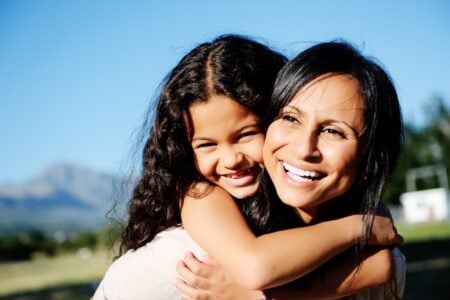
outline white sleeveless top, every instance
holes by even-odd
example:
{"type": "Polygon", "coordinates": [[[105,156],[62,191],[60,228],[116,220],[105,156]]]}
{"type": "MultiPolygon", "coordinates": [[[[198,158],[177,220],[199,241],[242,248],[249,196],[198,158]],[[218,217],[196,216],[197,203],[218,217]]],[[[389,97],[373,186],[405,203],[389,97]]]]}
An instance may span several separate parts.
{"type": "Polygon", "coordinates": [[[196,257],[200,259],[207,254],[188,235],[184,229],[180,227],[174,227],[161,232],[150,242],[136,250],[130,250],[112,263],[94,294],[93,299],[98,300],[108,299],[110,300],[119,299],[123,300],[128,299],[138,300],[143,299],[170,300],[177,299],[181,299],[180,295],[173,282],[177,276],[176,267],[177,262],[183,259],[187,251],[193,252],[196,257]]]}

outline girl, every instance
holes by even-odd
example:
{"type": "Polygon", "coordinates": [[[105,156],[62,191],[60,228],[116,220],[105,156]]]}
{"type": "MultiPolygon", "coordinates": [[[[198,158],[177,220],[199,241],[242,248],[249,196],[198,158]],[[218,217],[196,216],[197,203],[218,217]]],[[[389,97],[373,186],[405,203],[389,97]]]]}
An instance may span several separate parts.
{"type": "MultiPolygon", "coordinates": [[[[144,150],[142,175],[134,190],[129,206],[130,218],[122,240],[122,251],[131,250],[114,262],[96,292],[94,298],[141,298],[174,299],[176,291],[172,284],[176,262],[186,250],[192,249],[200,256],[203,252],[179,226],[181,222],[180,207],[185,196],[200,203],[216,193],[216,189],[208,180],[218,185],[238,199],[248,198],[258,190],[261,172],[263,135],[260,126],[260,117],[270,96],[277,72],[285,64],[285,58],[262,45],[240,37],[226,36],[217,39],[213,42],[200,45],[185,56],[169,75],[160,96],[154,121],[144,150]],[[217,130],[219,139],[225,139],[224,168],[217,174],[210,173],[211,166],[216,164],[209,154],[216,141],[209,139],[217,130]],[[214,116],[214,122],[202,122],[202,116],[214,116]]],[[[255,247],[246,254],[256,257],[253,262],[262,262],[262,269],[270,265],[263,261],[274,252],[277,257],[291,255],[292,250],[281,247],[270,249],[267,245],[291,242],[296,254],[291,264],[295,266],[295,277],[305,274],[327,259],[353,245],[360,236],[362,225],[361,216],[355,215],[305,228],[292,229],[258,238],[254,238],[235,203],[233,198],[230,203],[241,220],[237,223],[245,227],[255,247]],[[323,235],[326,242],[317,240],[314,235],[323,235]],[[332,233],[333,228],[343,228],[339,233],[332,233]],[[315,246],[313,250],[305,243],[315,246]]],[[[279,216],[294,219],[292,211],[274,201],[256,202],[256,198],[239,202],[251,227],[258,232],[267,232],[277,228],[279,216]]],[[[390,218],[378,217],[374,231],[377,244],[388,244],[396,239],[390,218]]],[[[234,278],[246,287],[259,288],[259,269],[252,268],[252,272],[234,278]]],[[[260,297],[261,292],[244,290],[248,297],[260,297]]],[[[278,278],[285,270],[276,270],[275,274],[278,278]]],[[[383,278],[386,274],[380,271],[378,277],[383,278]]],[[[207,215],[211,212],[203,211],[207,215]]]]}
{"type": "MultiPolygon", "coordinates": [[[[285,66],[277,78],[272,99],[267,111],[265,124],[269,124],[264,147],[264,163],[278,195],[283,202],[295,208],[299,223],[305,226],[359,212],[364,214],[364,234],[358,245],[358,252],[361,257],[365,253],[370,229],[386,180],[394,168],[400,152],[402,140],[402,128],[400,108],[394,86],[386,73],[378,65],[364,57],[347,43],[323,43],[304,51],[285,66]]],[[[233,215],[223,208],[228,208],[225,195],[221,195],[207,204],[187,198],[183,207],[183,223],[191,236],[222,264],[226,255],[221,253],[219,247],[232,247],[228,244],[210,245],[208,233],[214,232],[211,236],[218,236],[218,230],[225,232],[224,226],[215,230],[217,222],[230,222],[216,214],[210,218],[194,219],[203,209],[209,213],[220,209],[221,214],[233,215]],[[211,224],[208,229],[204,229],[207,223],[211,224]]],[[[215,274],[219,270],[201,264],[189,257],[185,264],[178,267],[179,271],[187,280],[205,288],[194,289],[181,282],[177,285],[187,298],[201,296],[206,299],[221,297],[217,285],[221,282],[215,274]],[[206,288],[214,283],[215,289],[206,288]]],[[[405,269],[403,256],[396,250],[394,254],[397,275],[391,283],[354,296],[359,299],[393,299],[403,294],[405,269]]],[[[285,288],[266,291],[272,297],[278,296],[282,299],[298,299],[299,295],[285,288]]],[[[333,278],[324,272],[325,284],[333,292],[334,287],[333,278]]],[[[233,235],[239,235],[244,229],[233,227],[233,235]]],[[[266,174],[263,175],[263,187],[270,184],[266,174]]],[[[290,256],[277,265],[293,261],[290,256]]],[[[286,277],[281,277],[277,283],[286,281],[286,277]]],[[[307,296],[312,298],[315,293],[311,291],[307,296]]],[[[215,243],[221,242],[216,238],[215,243]]]]}

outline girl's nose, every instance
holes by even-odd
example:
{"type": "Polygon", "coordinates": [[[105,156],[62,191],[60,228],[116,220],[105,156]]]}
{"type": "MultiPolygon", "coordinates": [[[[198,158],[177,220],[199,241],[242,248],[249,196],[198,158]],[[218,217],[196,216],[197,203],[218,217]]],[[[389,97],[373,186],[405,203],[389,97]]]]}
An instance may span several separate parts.
{"type": "Polygon", "coordinates": [[[242,163],[244,160],[244,156],[241,151],[236,151],[232,148],[228,148],[223,152],[222,156],[223,166],[228,169],[234,169],[239,168],[239,167],[242,163]]]}

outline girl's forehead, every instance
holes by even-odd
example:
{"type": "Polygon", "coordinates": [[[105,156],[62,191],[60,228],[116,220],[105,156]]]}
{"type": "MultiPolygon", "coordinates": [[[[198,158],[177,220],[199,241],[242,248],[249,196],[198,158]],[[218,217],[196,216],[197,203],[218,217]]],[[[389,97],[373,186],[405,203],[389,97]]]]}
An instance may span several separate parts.
{"type": "Polygon", "coordinates": [[[189,122],[187,122],[191,135],[196,135],[200,132],[210,135],[220,131],[241,126],[243,126],[248,123],[259,123],[259,118],[251,111],[233,99],[222,95],[210,96],[206,101],[199,102],[191,106],[187,114],[187,118],[189,122]]]}

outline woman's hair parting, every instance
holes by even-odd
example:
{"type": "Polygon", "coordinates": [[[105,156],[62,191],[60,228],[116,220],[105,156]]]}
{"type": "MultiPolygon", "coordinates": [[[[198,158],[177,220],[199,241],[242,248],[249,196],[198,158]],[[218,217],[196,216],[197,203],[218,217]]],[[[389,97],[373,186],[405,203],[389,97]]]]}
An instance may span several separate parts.
{"type": "Polygon", "coordinates": [[[158,232],[181,223],[180,203],[192,184],[204,180],[195,167],[193,154],[190,143],[189,118],[188,109],[194,104],[208,101],[211,96],[224,95],[234,100],[260,117],[268,104],[277,73],[286,62],[285,57],[263,45],[245,37],[233,35],[223,35],[210,42],[201,44],[185,55],[174,69],[169,73],[164,82],[159,95],[142,155],[142,171],[133,191],[128,206],[129,218],[128,223],[122,236],[121,251],[137,248],[152,240],[158,232]]]}
{"type": "Polygon", "coordinates": [[[366,247],[370,233],[373,217],[377,209],[388,177],[394,170],[402,148],[403,140],[403,130],[400,106],[395,88],[391,79],[381,66],[372,60],[365,57],[349,43],[342,41],[337,41],[318,44],[302,52],[285,66],[280,72],[275,85],[271,103],[267,110],[264,123],[266,127],[277,117],[280,111],[294,96],[303,87],[315,79],[326,74],[342,74],[351,76],[358,82],[360,96],[365,100],[365,119],[366,129],[361,139],[360,176],[350,190],[344,197],[346,202],[344,206],[340,200],[340,206],[352,207],[353,211],[366,214],[364,225],[365,237],[359,244],[360,253],[366,247]]]}

